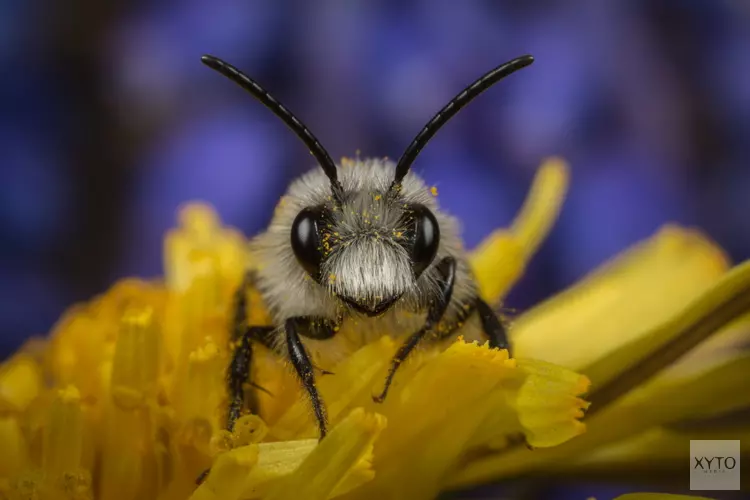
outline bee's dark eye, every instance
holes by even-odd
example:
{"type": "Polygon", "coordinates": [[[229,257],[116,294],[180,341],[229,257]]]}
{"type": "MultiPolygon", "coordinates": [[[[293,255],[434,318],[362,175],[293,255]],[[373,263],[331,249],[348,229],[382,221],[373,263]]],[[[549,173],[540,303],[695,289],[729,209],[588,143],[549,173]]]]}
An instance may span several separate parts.
{"type": "Polygon", "coordinates": [[[422,205],[411,205],[408,210],[409,219],[412,219],[410,233],[411,246],[410,250],[414,272],[417,277],[428,267],[435,257],[438,249],[440,238],[440,231],[438,223],[432,212],[426,207],[422,205]]]}
{"type": "Polygon", "coordinates": [[[324,215],[322,209],[318,207],[306,208],[299,213],[292,224],[291,235],[291,242],[293,250],[297,259],[302,266],[312,277],[317,279],[320,271],[320,265],[324,258],[324,254],[321,242],[321,233],[324,215]]]}

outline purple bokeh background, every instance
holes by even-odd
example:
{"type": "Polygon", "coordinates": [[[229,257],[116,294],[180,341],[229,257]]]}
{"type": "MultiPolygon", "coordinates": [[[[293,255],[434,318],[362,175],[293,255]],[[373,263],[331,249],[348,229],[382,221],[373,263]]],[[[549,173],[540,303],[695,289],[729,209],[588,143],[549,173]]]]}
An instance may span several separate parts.
{"type": "Polygon", "coordinates": [[[572,187],[559,224],[506,306],[520,311],[568,285],[606,259],[670,221],[700,226],[738,260],[750,257],[750,4],[742,1],[506,1],[260,2],[244,0],[128,2],[0,0],[0,239],[0,354],[5,356],[31,335],[46,332],[69,304],[98,294],[120,276],[154,276],[161,271],[161,234],[174,223],[177,205],[198,198],[214,203],[225,221],[252,235],[263,228],[288,181],[311,167],[311,157],[280,121],[242,91],[200,64],[199,56],[208,52],[230,61],[261,82],[306,122],[334,156],[397,156],[435,111],[473,79],[501,62],[528,52],[537,62],[485,94],[445,127],[425,150],[413,167],[439,188],[441,204],[463,220],[465,241],[471,248],[493,229],[509,222],[520,205],[539,162],[548,155],[563,155],[572,165],[572,187]]]}

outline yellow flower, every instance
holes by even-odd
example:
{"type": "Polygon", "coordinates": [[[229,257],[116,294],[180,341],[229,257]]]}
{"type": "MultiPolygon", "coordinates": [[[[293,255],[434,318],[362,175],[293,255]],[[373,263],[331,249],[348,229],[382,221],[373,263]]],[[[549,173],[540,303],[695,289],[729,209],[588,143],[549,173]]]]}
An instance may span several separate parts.
{"type": "MultiPolygon", "coordinates": [[[[48,340],[32,340],[0,368],[0,498],[81,499],[328,499],[434,498],[440,491],[527,473],[573,474],[620,470],[648,457],[684,463],[688,460],[664,443],[684,443],[701,424],[708,426],[702,435],[713,436],[710,420],[748,406],[750,398],[741,385],[749,358],[732,348],[748,336],[744,317],[750,308],[750,265],[730,270],[722,251],[697,232],[668,227],[564,293],[518,317],[511,332],[518,358],[509,359],[506,352],[460,339],[443,349],[426,348],[403,366],[384,405],[371,401],[381,385],[398,341],[387,337],[358,349],[318,381],[333,426],[327,438],[318,444],[315,424],[298,383],[287,365],[269,352],[258,356],[250,379],[259,386],[260,415],[243,415],[232,434],[222,430],[226,402],[224,370],[229,359],[229,301],[246,268],[245,237],[221,224],[216,214],[205,205],[191,204],[181,210],[179,227],[165,236],[163,281],[124,280],[91,302],[74,307],[61,319],[48,340]],[[212,471],[199,488],[194,480],[209,465],[212,471]],[[588,391],[593,404],[582,422],[588,403],[579,397],[588,391]]],[[[483,298],[497,304],[520,277],[556,218],[567,184],[567,167],[558,159],[543,164],[521,213],[509,229],[494,232],[471,256],[483,298]]],[[[267,325],[270,320],[256,292],[251,291],[250,323],[267,325]]]]}

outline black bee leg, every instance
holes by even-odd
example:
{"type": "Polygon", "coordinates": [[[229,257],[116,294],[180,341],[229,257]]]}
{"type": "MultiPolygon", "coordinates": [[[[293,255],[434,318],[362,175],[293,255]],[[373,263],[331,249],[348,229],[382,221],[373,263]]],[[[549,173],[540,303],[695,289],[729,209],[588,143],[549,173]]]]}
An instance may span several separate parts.
{"type": "MultiPolygon", "coordinates": [[[[248,272],[234,294],[232,308],[231,341],[233,345],[233,351],[232,358],[226,373],[229,402],[226,429],[233,432],[235,422],[241,414],[245,401],[245,385],[250,372],[252,360],[252,344],[254,340],[264,344],[268,336],[275,328],[268,326],[247,326],[248,288],[252,286],[255,278],[253,272],[248,272]]],[[[258,413],[257,399],[253,390],[248,399],[251,412],[258,413]]]]}
{"type": "MultiPolygon", "coordinates": [[[[252,343],[256,341],[264,343],[274,328],[270,326],[261,326],[247,327],[247,290],[252,284],[254,277],[252,273],[247,273],[242,282],[235,292],[232,306],[231,341],[234,347],[231,361],[227,370],[226,375],[229,403],[226,426],[226,430],[232,431],[237,420],[240,416],[245,402],[245,385],[250,371],[252,359],[252,343]]],[[[249,404],[252,412],[257,414],[258,408],[257,400],[253,391],[249,396],[249,404]]],[[[211,470],[207,469],[197,478],[196,483],[200,485],[211,470]]],[[[250,383],[261,390],[265,390],[257,385],[250,383]]]]}
{"type": "Polygon", "coordinates": [[[327,419],[325,406],[317,391],[312,364],[301,340],[301,336],[317,339],[326,339],[332,337],[335,333],[335,326],[333,322],[323,319],[307,317],[295,317],[286,321],[285,325],[288,356],[298,375],[304,388],[308,393],[319,428],[319,436],[322,440],[327,434],[327,419]]]}
{"type": "Polygon", "coordinates": [[[385,382],[384,388],[379,396],[373,396],[373,400],[378,403],[383,402],[386,396],[395,374],[399,367],[412,351],[424,337],[425,335],[436,327],[442,318],[451,300],[455,278],[456,260],[452,257],[446,257],[438,263],[436,267],[440,275],[440,294],[430,306],[428,312],[425,324],[421,329],[411,335],[400,348],[392,360],[390,369],[385,382]]]}
{"type": "MultiPolygon", "coordinates": [[[[253,326],[247,328],[235,349],[227,373],[229,404],[226,427],[228,431],[233,431],[236,420],[240,417],[245,401],[245,385],[251,368],[252,356],[252,343],[262,336],[274,330],[272,326],[253,326]]],[[[259,410],[257,398],[253,390],[248,396],[249,407],[251,412],[257,414],[259,410]]]]}
{"type": "Polygon", "coordinates": [[[490,347],[494,348],[507,349],[511,353],[506,329],[501,321],[489,305],[481,298],[477,298],[475,306],[480,319],[483,331],[489,340],[490,347]]]}

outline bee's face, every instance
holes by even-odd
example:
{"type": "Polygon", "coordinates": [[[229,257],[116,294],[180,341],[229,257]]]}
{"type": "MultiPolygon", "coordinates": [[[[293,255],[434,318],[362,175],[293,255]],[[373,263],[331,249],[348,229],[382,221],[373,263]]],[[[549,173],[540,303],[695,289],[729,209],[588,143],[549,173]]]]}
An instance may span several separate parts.
{"type": "Polygon", "coordinates": [[[440,240],[440,228],[434,215],[426,206],[419,204],[405,204],[384,195],[355,193],[339,208],[325,205],[306,208],[299,212],[292,225],[291,242],[297,260],[310,276],[344,302],[357,311],[375,317],[387,310],[406,292],[416,286],[416,282],[436,256],[440,240]]]}

